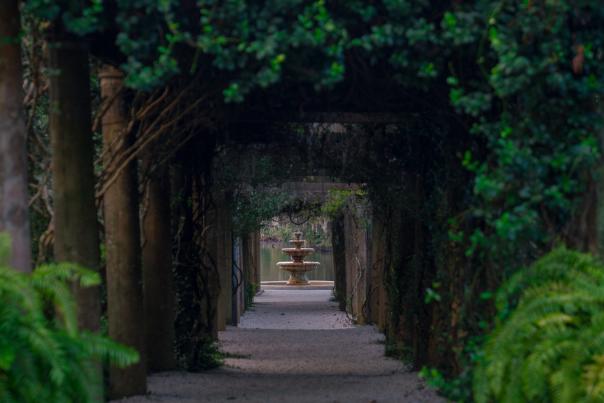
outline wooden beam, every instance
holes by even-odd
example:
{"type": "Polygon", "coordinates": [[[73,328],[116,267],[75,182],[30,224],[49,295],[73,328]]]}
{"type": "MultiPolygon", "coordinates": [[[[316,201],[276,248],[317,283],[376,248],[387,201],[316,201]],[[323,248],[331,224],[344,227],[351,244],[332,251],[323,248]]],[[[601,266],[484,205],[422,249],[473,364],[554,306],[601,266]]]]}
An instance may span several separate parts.
{"type": "Polygon", "coordinates": [[[237,123],[320,123],[361,124],[390,124],[403,123],[413,119],[418,119],[422,116],[416,113],[409,113],[405,112],[397,113],[377,113],[371,112],[367,113],[353,112],[312,112],[290,113],[273,113],[265,115],[241,116],[237,123]]]}

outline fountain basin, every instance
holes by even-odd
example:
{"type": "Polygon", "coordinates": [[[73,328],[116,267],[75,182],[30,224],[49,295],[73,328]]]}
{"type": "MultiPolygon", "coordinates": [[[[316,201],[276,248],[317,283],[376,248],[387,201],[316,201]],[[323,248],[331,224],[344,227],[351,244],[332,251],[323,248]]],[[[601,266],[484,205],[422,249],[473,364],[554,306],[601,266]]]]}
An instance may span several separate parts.
{"type": "Polygon", "coordinates": [[[321,264],[318,262],[294,262],[290,261],[288,262],[278,262],[277,265],[280,269],[284,270],[290,273],[290,277],[287,282],[287,285],[305,285],[309,284],[308,278],[306,276],[306,272],[310,271],[314,269],[321,264]]]}
{"type": "Polygon", "coordinates": [[[314,252],[316,250],[313,248],[283,248],[282,251],[287,254],[289,254],[292,252],[304,252],[307,254],[314,252]]]}
{"type": "Polygon", "coordinates": [[[300,262],[304,260],[303,258],[315,252],[313,248],[284,248],[283,251],[291,257],[293,261],[298,262],[300,262]]]}

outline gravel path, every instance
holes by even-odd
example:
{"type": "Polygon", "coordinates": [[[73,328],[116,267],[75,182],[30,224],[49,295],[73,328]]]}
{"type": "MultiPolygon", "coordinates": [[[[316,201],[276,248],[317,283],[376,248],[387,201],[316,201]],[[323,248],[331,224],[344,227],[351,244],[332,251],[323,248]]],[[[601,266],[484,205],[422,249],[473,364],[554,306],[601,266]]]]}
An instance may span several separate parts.
{"type": "Polygon", "coordinates": [[[266,286],[263,294],[256,297],[255,307],[244,315],[239,326],[220,333],[222,348],[229,355],[223,368],[202,373],[169,372],[151,376],[149,380],[150,395],[122,400],[129,403],[150,402],[179,403],[237,401],[262,403],[317,402],[341,403],[356,402],[370,403],[395,402],[444,402],[434,392],[426,388],[414,372],[410,372],[398,361],[384,357],[383,336],[370,326],[354,326],[330,299],[331,290],[305,290],[266,286]]]}

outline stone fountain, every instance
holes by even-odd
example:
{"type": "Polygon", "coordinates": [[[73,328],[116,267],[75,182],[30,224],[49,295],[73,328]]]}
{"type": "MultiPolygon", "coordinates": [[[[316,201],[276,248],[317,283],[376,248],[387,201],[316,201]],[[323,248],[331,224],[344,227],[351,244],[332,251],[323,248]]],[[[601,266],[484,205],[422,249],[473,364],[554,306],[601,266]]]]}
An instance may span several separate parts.
{"type": "Polygon", "coordinates": [[[289,243],[294,245],[294,247],[287,248],[283,248],[282,251],[291,257],[292,260],[287,262],[278,262],[277,265],[280,269],[284,270],[290,273],[290,276],[287,282],[287,285],[308,285],[309,282],[306,276],[306,272],[310,271],[319,266],[319,262],[304,261],[304,257],[314,252],[314,248],[309,248],[301,247],[305,244],[305,240],[301,239],[302,233],[300,232],[294,232],[294,239],[289,241],[289,243]]]}

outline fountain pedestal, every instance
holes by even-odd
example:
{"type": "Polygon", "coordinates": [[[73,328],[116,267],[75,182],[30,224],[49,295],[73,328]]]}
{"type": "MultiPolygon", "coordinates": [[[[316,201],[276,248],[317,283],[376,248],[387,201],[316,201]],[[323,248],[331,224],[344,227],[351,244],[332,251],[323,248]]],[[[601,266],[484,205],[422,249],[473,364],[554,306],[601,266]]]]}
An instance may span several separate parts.
{"type": "Polygon", "coordinates": [[[283,248],[282,251],[291,257],[292,260],[288,262],[278,262],[277,265],[280,269],[284,270],[290,273],[290,276],[287,282],[287,285],[308,285],[309,283],[306,274],[307,272],[312,270],[319,266],[319,262],[304,261],[304,257],[314,252],[314,248],[306,248],[302,247],[306,241],[301,239],[302,233],[300,232],[294,232],[294,240],[290,240],[289,243],[293,244],[294,248],[283,248]]]}

